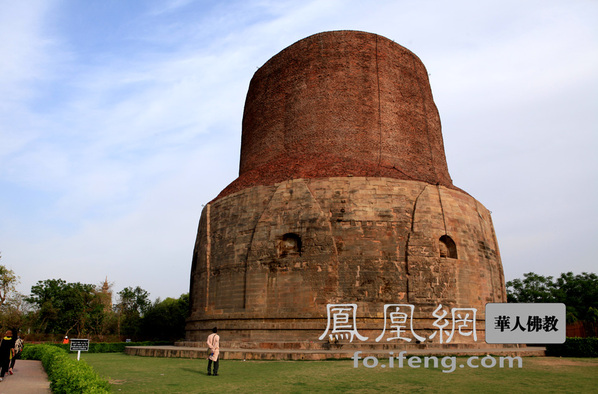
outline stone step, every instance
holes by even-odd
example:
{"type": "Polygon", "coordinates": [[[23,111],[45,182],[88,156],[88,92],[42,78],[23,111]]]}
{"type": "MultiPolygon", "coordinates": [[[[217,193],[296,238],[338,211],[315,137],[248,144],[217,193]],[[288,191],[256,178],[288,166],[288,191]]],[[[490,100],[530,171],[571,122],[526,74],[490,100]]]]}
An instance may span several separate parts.
{"type": "MultiPolygon", "coordinates": [[[[330,343],[325,341],[298,341],[294,342],[290,341],[227,341],[224,343],[228,349],[243,350],[250,350],[254,349],[267,350],[323,350],[327,351],[334,350],[402,350],[425,349],[476,349],[481,347],[488,348],[514,348],[525,347],[511,344],[463,343],[450,343],[446,344],[434,343],[424,343],[414,344],[403,342],[379,342],[363,341],[330,343]]],[[[175,343],[175,346],[184,347],[195,347],[206,348],[205,342],[195,342],[181,341],[175,343]]]]}
{"type": "MultiPolygon", "coordinates": [[[[220,349],[220,358],[232,360],[310,360],[347,359],[352,358],[356,351],[361,351],[360,357],[374,356],[378,358],[388,358],[391,352],[396,356],[402,351],[406,351],[406,355],[451,356],[491,355],[498,356],[545,356],[545,347],[503,348],[496,348],[478,347],[476,348],[457,348],[451,349],[447,348],[407,349],[344,349],[322,350],[263,349],[242,349],[224,348],[220,349]]],[[[127,346],[125,350],[126,355],[157,357],[188,358],[207,359],[207,348],[197,347],[171,346],[127,346]]]]}

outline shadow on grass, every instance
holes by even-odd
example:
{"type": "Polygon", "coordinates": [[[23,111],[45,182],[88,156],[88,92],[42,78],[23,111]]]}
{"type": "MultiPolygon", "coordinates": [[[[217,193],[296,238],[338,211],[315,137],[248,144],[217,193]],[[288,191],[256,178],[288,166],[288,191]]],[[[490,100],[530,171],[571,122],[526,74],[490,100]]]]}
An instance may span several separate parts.
{"type": "Polygon", "coordinates": [[[183,371],[185,371],[194,374],[208,376],[206,371],[199,370],[195,368],[186,368],[184,367],[180,369],[183,371]]]}

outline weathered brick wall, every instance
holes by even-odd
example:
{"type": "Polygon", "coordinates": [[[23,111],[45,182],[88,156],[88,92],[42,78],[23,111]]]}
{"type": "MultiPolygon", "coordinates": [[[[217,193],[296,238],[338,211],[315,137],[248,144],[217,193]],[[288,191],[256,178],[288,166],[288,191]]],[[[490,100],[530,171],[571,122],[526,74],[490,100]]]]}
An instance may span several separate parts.
{"type": "Polygon", "coordinates": [[[269,185],[289,179],[340,176],[371,176],[424,181],[430,183],[453,187],[448,171],[444,151],[439,114],[433,100],[426,69],[418,57],[410,51],[388,39],[371,33],[351,31],[336,31],[313,35],[290,46],[272,58],[257,71],[251,81],[244,110],[240,171],[240,177],[222,192],[222,196],[256,185],[269,185]]]}
{"type": "Polygon", "coordinates": [[[316,340],[326,327],[326,303],[357,303],[360,322],[365,334],[382,330],[383,305],[387,303],[416,304],[416,326],[423,331],[431,329],[433,309],[439,304],[449,307],[473,307],[478,309],[478,318],[482,320],[485,302],[506,302],[505,289],[500,256],[489,212],[478,202],[464,192],[421,182],[382,178],[347,177],[291,180],[274,185],[253,187],[217,200],[207,205],[203,212],[196,246],[192,276],[192,313],[188,326],[188,340],[201,340],[214,324],[227,331],[228,338],[316,340]],[[280,254],[285,234],[296,234],[301,242],[300,254],[280,254]],[[457,258],[441,257],[441,236],[449,235],[456,245],[457,258]]]}

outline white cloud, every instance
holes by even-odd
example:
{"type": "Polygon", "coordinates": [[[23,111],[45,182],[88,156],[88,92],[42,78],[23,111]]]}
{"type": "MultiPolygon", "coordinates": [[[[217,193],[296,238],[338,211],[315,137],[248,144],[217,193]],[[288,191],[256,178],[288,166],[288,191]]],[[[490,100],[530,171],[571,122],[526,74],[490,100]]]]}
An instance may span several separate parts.
{"type": "Polygon", "coordinates": [[[46,67],[52,62],[48,55],[49,50],[54,47],[54,42],[44,36],[44,20],[53,4],[53,1],[31,1],[26,3],[22,2],[3,2],[0,17],[0,56],[5,60],[0,63],[0,88],[3,92],[0,103],[0,109],[6,108],[12,100],[19,100],[29,97],[31,93],[27,86],[37,80],[45,78],[47,71],[46,67]]]}

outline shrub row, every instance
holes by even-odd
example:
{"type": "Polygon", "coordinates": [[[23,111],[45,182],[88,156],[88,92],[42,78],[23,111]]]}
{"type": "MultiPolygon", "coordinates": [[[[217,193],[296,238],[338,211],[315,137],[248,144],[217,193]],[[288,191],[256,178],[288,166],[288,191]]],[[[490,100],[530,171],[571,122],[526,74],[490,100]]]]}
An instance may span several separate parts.
{"type": "Polygon", "coordinates": [[[22,359],[33,359],[41,361],[50,381],[50,388],[53,393],[66,394],[82,393],[89,394],[110,393],[110,388],[109,383],[94,372],[94,371],[89,365],[82,361],[77,361],[69,357],[66,351],[55,346],[45,345],[29,345],[24,348],[22,355],[22,359]]]}
{"type": "MultiPolygon", "coordinates": [[[[172,345],[172,342],[164,341],[146,341],[144,342],[121,342],[109,343],[97,342],[99,343],[90,342],[89,347],[88,353],[113,353],[124,352],[126,346],[159,346],[172,345]]],[[[67,351],[71,350],[69,344],[51,344],[54,346],[61,348],[67,351]]]]}
{"type": "Polygon", "coordinates": [[[560,356],[567,357],[598,357],[598,338],[593,337],[583,338],[574,337],[576,338],[567,338],[565,343],[561,344],[548,344],[546,347],[546,355],[558,357],[560,356]]]}

